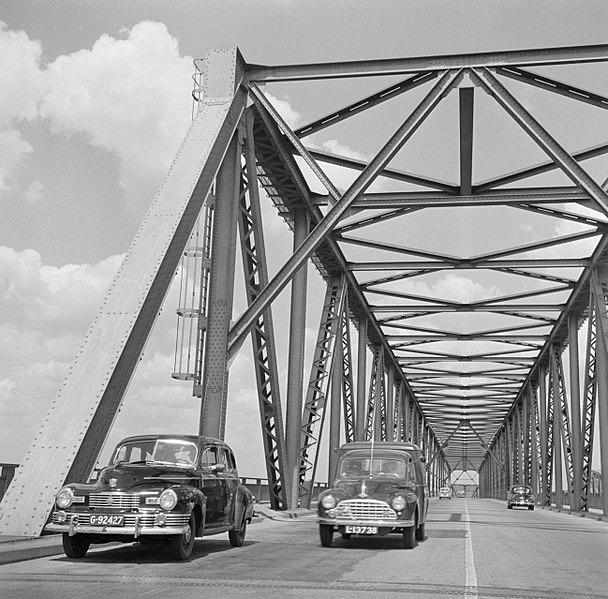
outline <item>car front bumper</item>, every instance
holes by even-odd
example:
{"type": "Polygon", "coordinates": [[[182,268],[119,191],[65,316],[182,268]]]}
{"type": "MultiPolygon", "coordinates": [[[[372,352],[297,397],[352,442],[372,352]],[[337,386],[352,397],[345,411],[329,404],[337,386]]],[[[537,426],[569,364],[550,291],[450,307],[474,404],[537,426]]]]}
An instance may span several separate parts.
{"type": "Polygon", "coordinates": [[[156,536],[166,536],[183,534],[188,532],[189,528],[187,525],[183,526],[174,526],[146,525],[141,522],[139,518],[135,518],[135,525],[117,526],[101,526],[79,523],[76,518],[71,518],[63,524],[53,523],[46,524],[45,531],[59,533],[67,533],[70,537],[78,534],[99,535],[131,537],[136,538],[149,535],[156,536]]]}
{"type": "Polygon", "coordinates": [[[78,525],[72,526],[66,525],[48,524],[44,530],[48,532],[53,532],[68,533],[70,537],[79,534],[87,534],[132,537],[136,538],[149,535],[158,536],[166,536],[183,534],[187,532],[188,527],[144,527],[130,526],[122,527],[102,526],[78,525]]]}
{"type": "Polygon", "coordinates": [[[383,520],[368,520],[340,519],[324,517],[318,517],[318,524],[331,525],[335,527],[350,526],[385,528],[393,529],[398,528],[407,528],[415,525],[415,519],[383,520]]]}

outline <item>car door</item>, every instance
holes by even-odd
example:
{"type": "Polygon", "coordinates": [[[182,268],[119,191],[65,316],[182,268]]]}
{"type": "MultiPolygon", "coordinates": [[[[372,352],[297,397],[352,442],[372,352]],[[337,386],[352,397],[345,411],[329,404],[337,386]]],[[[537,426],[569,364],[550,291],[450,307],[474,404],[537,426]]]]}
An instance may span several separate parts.
{"type": "Polygon", "coordinates": [[[224,525],[225,518],[224,511],[224,505],[226,492],[225,485],[225,480],[221,472],[217,471],[222,469],[219,459],[219,448],[215,445],[208,445],[204,447],[201,457],[202,483],[202,490],[205,495],[207,504],[206,511],[206,527],[211,528],[224,525]]]}
{"type": "Polygon", "coordinates": [[[218,446],[218,454],[219,463],[225,467],[218,475],[222,477],[224,481],[224,494],[222,506],[225,524],[232,524],[231,520],[233,512],[233,503],[235,499],[237,490],[239,483],[235,460],[231,450],[226,446],[218,446]]]}

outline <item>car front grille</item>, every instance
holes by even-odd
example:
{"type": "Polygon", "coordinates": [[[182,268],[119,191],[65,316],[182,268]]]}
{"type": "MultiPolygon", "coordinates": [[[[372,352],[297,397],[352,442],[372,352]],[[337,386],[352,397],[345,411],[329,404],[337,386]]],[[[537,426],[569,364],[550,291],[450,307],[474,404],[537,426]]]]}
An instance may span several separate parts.
{"type": "Polygon", "coordinates": [[[337,519],[350,520],[396,520],[397,516],[394,510],[392,510],[386,502],[375,500],[363,500],[355,499],[340,502],[335,510],[337,519]]]}
{"type": "Polygon", "coordinates": [[[91,494],[89,497],[89,507],[95,508],[112,509],[135,509],[139,507],[140,503],[140,495],[136,494],[131,494],[119,492],[101,492],[103,493],[91,494]]]}

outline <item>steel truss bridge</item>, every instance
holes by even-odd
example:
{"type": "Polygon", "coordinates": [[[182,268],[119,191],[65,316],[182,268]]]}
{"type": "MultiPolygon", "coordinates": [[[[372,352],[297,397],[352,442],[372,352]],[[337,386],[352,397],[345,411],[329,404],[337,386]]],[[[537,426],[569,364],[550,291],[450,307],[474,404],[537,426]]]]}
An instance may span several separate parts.
{"type": "MultiPolygon", "coordinates": [[[[530,483],[544,503],[569,504],[573,510],[587,510],[593,455],[608,473],[608,245],[606,45],[332,63],[266,66],[247,63],[237,49],[212,50],[195,62],[193,122],[26,457],[4,499],[0,533],[33,536],[42,531],[56,492],[66,480],[86,480],[95,464],[167,292],[178,270],[182,276],[175,378],[193,380],[193,394],[201,400],[200,433],[222,437],[225,429],[229,369],[236,354],[252,344],[264,452],[272,506],[278,509],[309,505],[319,463],[322,432],[328,440],[328,472],[333,472],[336,447],[344,440],[410,440],[423,446],[431,491],[443,485],[456,470],[477,472],[480,497],[503,497],[508,484],[530,483]],[[293,244],[277,271],[271,274],[266,256],[273,240],[262,219],[269,206],[292,230],[293,244]],[[326,288],[310,365],[304,353],[311,262],[326,288]],[[288,375],[281,399],[273,304],[284,288],[290,293],[289,325],[279,333],[287,340],[288,375]],[[304,126],[289,124],[276,98],[305,99],[304,126]],[[245,309],[232,322],[235,289],[243,289],[245,309]],[[237,266],[242,266],[246,283],[237,285],[237,266]]],[[[603,514],[608,513],[608,493],[603,493],[603,514]]]]}

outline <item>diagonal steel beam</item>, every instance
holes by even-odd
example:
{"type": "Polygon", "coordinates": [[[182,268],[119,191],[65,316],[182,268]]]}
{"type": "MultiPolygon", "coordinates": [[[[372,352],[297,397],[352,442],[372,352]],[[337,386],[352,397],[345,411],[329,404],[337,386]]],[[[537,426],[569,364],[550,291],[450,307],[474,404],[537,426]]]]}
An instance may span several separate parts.
{"type": "Polygon", "coordinates": [[[606,193],[566,150],[533,118],[487,68],[474,68],[469,71],[472,80],[480,86],[498,101],[498,102],[530,136],[562,169],[574,183],[578,184],[586,190],[604,213],[608,215],[608,197],[606,193]]]}
{"type": "MultiPolygon", "coordinates": [[[[271,282],[266,286],[234,325],[229,334],[229,354],[231,354],[253,327],[260,313],[272,302],[303,264],[313,253],[318,246],[329,234],[348,210],[355,198],[365,191],[378,174],[402,147],[439,103],[460,80],[461,71],[444,73],[418,106],[399,128],[341,198],[337,195],[336,203],[279,270],[271,282]]],[[[330,183],[328,191],[336,191],[330,183]]]]}

